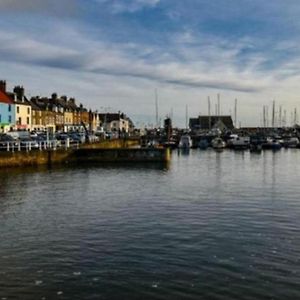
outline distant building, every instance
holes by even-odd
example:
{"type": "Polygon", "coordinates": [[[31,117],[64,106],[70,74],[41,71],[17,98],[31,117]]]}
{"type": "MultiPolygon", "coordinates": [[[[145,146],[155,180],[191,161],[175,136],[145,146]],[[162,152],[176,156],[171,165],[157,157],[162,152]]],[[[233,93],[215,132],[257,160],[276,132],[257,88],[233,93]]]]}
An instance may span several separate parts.
{"type": "Polygon", "coordinates": [[[15,123],[15,107],[14,102],[9,96],[6,90],[6,81],[1,80],[0,83],[0,132],[6,132],[10,130],[14,125],[15,123]]]}
{"type": "Polygon", "coordinates": [[[16,118],[15,127],[16,130],[31,130],[31,126],[32,120],[31,121],[32,114],[31,109],[31,105],[30,101],[26,98],[25,93],[25,89],[21,86],[16,86],[13,91],[13,93],[9,93],[9,94],[12,100],[13,99],[16,109],[16,113],[15,118],[16,118]]]}
{"type": "Polygon", "coordinates": [[[100,114],[96,111],[88,110],[81,104],[77,105],[74,98],[67,98],[67,96],[59,96],[55,92],[49,97],[44,97],[36,96],[28,100],[25,95],[25,90],[23,86],[16,86],[12,92],[6,92],[6,81],[0,81],[0,132],[4,132],[9,130],[46,131],[52,132],[63,131],[80,131],[87,130],[91,132],[101,131],[102,129],[113,132],[119,133],[132,132],[134,129],[134,123],[124,113],[114,113],[100,114]]]}
{"type": "Polygon", "coordinates": [[[89,125],[89,113],[86,108],[83,107],[83,105],[77,106],[73,97],[68,100],[66,96],[58,97],[56,93],[53,93],[50,98],[45,97],[41,98],[37,96],[30,99],[34,109],[32,114],[33,118],[33,122],[37,122],[36,115],[40,109],[41,113],[41,126],[35,126],[35,129],[39,130],[39,127],[46,129],[53,132],[60,131],[73,131],[82,130],[82,124],[83,122],[88,129],[89,125]]]}
{"type": "Polygon", "coordinates": [[[189,122],[189,126],[191,130],[207,130],[215,128],[217,128],[221,130],[230,130],[234,129],[233,121],[232,120],[231,116],[227,115],[219,116],[212,115],[214,116],[200,116],[196,118],[190,118],[189,122]]]}
{"type": "Polygon", "coordinates": [[[39,107],[34,100],[35,100],[37,99],[33,98],[30,101],[31,105],[32,119],[31,117],[32,126],[32,130],[35,131],[44,131],[45,129],[45,125],[43,122],[43,113],[41,108],[39,107]]]}
{"type": "Polygon", "coordinates": [[[36,96],[37,97],[32,97],[30,101],[33,103],[33,113],[32,118],[33,116],[33,122],[37,122],[35,121],[34,121],[36,114],[40,114],[41,111],[41,116],[40,123],[42,123],[38,125],[36,124],[33,126],[35,130],[39,131],[42,130],[48,130],[51,132],[55,132],[56,128],[56,115],[55,108],[51,104],[48,98],[44,97],[40,97],[36,96]]]}
{"type": "Polygon", "coordinates": [[[123,113],[118,112],[120,113],[99,113],[100,123],[105,131],[110,132],[124,132],[128,133],[134,127],[132,121],[123,113]]]}
{"type": "Polygon", "coordinates": [[[89,127],[92,132],[96,132],[96,131],[100,130],[100,121],[99,114],[96,110],[96,112],[92,112],[90,109],[89,114],[89,127]]]}
{"type": "Polygon", "coordinates": [[[83,123],[85,127],[89,130],[90,120],[89,112],[84,106],[83,108],[83,104],[80,104],[78,110],[78,111],[80,115],[80,121],[79,125],[81,126],[82,124],[83,123]]]}
{"type": "MultiPolygon", "coordinates": [[[[74,104],[76,107],[75,103],[75,99],[71,104],[67,98],[67,96],[61,96],[58,101],[59,101],[60,105],[63,109],[63,131],[66,132],[67,132],[73,129],[74,120],[73,117],[73,108],[72,104],[74,104]]],[[[74,108],[77,109],[77,107],[74,108]]]]}

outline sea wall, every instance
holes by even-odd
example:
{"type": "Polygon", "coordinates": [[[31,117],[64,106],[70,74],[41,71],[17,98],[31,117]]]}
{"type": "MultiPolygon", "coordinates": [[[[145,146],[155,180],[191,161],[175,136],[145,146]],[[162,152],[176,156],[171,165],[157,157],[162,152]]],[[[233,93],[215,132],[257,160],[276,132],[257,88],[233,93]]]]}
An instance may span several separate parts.
{"type": "Polygon", "coordinates": [[[120,140],[118,141],[110,141],[114,143],[87,144],[79,148],[71,149],[43,150],[21,151],[16,151],[12,152],[2,151],[0,153],[0,168],[34,166],[42,165],[65,164],[99,163],[110,162],[166,162],[170,160],[170,154],[169,149],[155,148],[150,149],[138,148],[128,148],[130,144],[132,147],[138,143],[135,141],[129,141],[125,143],[126,148],[120,147],[125,144],[120,140]]]}
{"type": "Polygon", "coordinates": [[[115,148],[113,149],[79,149],[74,152],[72,161],[81,162],[90,162],[94,163],[101,162],[166,162],[170,160],[170,150],[162,148],[133,148],[129,149],[125,148],[115,148]]]}
{"type": "Polygon", "coordinates": [[[116,139],[112,140],[106,140],[96,143],[89,144],[85,144],[80,147],[82,149],[109,149],[124,148],[128,148],[135,147],[140,145],[140,140],[138,139],[116,139]]]}
{"type": "Polygon", "coordinates": [[[64,163],[69,162],[72,157],[73,150],[58,149],[60,150],[42,150],[44,151],[34,150],[29,152],[23,151],[8,152],[4,151],[5,152],[0,152],[0,168],[11,167],[35,166],[40,165],[49,165],[57,163],[64,163]]]}

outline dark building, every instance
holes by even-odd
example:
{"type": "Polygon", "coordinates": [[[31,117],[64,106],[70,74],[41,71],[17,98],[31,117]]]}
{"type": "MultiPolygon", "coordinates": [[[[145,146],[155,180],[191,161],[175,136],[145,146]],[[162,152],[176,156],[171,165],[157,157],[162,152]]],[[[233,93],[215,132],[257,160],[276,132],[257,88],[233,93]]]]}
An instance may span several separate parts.
{"type": "Polygon", "coordinates": [[[233,121],[232,120],[231,116],[226,115],[221,116],[217,116],[213,115],[214,116],[200,116],[196,118],[190,118],[189,122],[189,126],[191,130],[197,130],[201,129],[204,130],[208,130],[214,128],[218,128],[222,130],[225,129],[230,130],[234,129],[233,121]]]}

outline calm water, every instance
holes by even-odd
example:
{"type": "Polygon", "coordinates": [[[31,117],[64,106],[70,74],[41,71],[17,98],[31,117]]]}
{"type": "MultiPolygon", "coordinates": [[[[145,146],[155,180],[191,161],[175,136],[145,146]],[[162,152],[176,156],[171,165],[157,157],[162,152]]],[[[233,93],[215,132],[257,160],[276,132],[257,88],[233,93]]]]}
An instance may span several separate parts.
{"type": "Polygon", "coordinates": [[[179,155],[175,151],[169,169],[152,166],[138,167],[57,168],[49,170],[0,171],[0,299],[258,299],[300,299],[300,150],[267,151],[260,154],[226,151],[220,153],[210,150],[201,152],[196,150],[187,155],[179,155]]]}

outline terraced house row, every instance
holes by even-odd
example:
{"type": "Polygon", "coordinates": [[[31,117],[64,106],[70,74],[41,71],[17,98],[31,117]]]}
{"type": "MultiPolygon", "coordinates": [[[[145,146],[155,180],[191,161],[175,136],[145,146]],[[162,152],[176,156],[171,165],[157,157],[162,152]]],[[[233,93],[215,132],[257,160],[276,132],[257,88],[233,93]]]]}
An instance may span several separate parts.
{"type": "Polygon", "coordinates": [[[13,130],[44,131],[48,130],[52,132],[63,131],[65,132],[83,130],[84,128],[94,132],[103,129],[106,131],[132,132],[134,126],[131,120],[124,113],[100,113],[87,109],[81,104],[77,105],[75,99],[64,96],[59,97],[55,92],[49,98],[36,96],[29,99],[26,97],[24,87],[20,86],[14,87],[13,92],[7,92],[6,81],[0,80],[0,132],[5,132],[13,130]]]}

